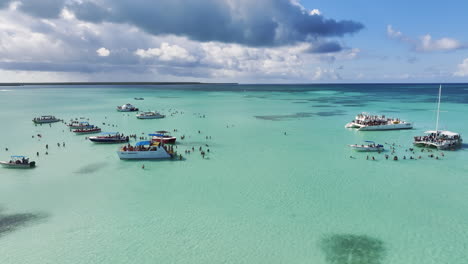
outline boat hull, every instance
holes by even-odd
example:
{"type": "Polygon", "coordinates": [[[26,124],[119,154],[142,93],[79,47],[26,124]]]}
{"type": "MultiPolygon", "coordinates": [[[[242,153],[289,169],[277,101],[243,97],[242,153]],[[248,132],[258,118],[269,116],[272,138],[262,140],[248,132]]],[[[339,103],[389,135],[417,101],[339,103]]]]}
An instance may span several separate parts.
{"type": "Polygon", "coordinates": [[[12,163],[4,161],[0,161],[0,165],[5,168],[12,168],[23,169],[27,169],[34,168],[35,166],[35,162],[31,162],[28,164],[20,164],[12,163]]]}
{"type": "Polygon", "coordinates": [[[172,138],[159,138],[153,139],[153,141],[161,143],[170,144],[175,144],[176,142],[176,138],[174,137],[170,137],[172,138]]]}
{"type": "Polygon", "coordinates": [[[439,144],[435,142],[425,141],[417,141],[413,142],[413,145],[417,147],[432,148],[438,149],[441,150],[450,150],[460,148],[462,144],[462,140],[458,140],[460,141],[453,142],[450,144],[439,144]]]}
{"type": "Polygon", "coordinates": [[[117,109],[118,112],[136,112],[140,110],[137,108],[133,108],[135,109],[117,109]]]}
{"type": "Polygon", "coordinates": [[[59,122],[62,120],[57,119],[55,120],[31,120],[35,123],[37,124],[41,124],[52,123],[59,122]]]}
{"type": "Polygon", "coordinates": [[[384,148],[382,147],[379,148],[375,147],[360,147],[351,145],[350,147],[354,150],[360,152],[375,152],[384,151],[384,148]]]}
{"type": "Polygon", "coordinates": [[[101,132],[101,129],[96,129],[98,130],[81,131],[73,131],[74,133],[79,135],[82,134],[90,134],[97,133],[101,132]]]}
{"type": "Polygon", "coordinates": [[[120,159],[125,160],[147,160],[164,159],[168,159],[172,158],[172,155],[167,152],[164,148],[160,147],[155,151],[117,151],[117,153],[120,159]]]}
{"type": "Polygon", "coordinates": [[[138,119],[160,119],[166,117],[163,115],[159,116],[137,116],[138,119]]]}
{"type": "Polygon", "coordinates": [[[384,125],[368,126],[361,126],[357,129],[360,131],[374,131],[393,130],[398,130],[411,129],[413,128],[411,124],[409,123],[401,123],[399,124],[384,125]]]}
{"type": "Polygon", "coordinates": [[[89,137],[89,140],[95,143],[107,144],[124,143],[129,142],[129,138],[115,139],[93,137],[89,137]]]}

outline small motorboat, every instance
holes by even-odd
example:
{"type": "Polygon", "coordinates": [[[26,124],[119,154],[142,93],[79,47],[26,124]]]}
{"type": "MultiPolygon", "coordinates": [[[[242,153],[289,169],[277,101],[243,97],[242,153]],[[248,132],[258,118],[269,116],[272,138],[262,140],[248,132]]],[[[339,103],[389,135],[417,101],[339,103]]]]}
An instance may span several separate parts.
{"type": "Polygon", "coordinates": [[[158,119],[163,118],[166,116],[154,111],[149,111],[151,112],[143,112],[136,115],[137,118],[140,119],[158,119]]]}
{"type": "Polygon", "coordinates": [[[122,143],[129,142],[129,136],[126,136],[117,132],[102,132],[100,135],[94,136],[89,137],[89,140],[95,143],[106,143],[110,144],[115,143],[122,143]]]}
{"type": "Polygon", "coordinates": [[[156,131],[155,134],[149,134],[149,136],[152,136],[152,142],[158,142],[168,144],[175,144],[177,138],[168,134],[170,132],[166,131],[156,131]]]}
{"type": "Polygon", "coordinates": [[[384,151],[384,146],[376,143],[372,141],[364,141],[368,144],[359,144],[349,145],[351,148],[357,151],[368,152],[377,152],[384,151]]]}
{"type": "Polygon", "coordinates": [[[97,133],[101,132],[101,128],[94,126],[93,127],[87,128],[82,128],[74,130],[73,131],[74,133],[79,134],[86,134],[97,133]]]}
{"type": "Polygon", "coordinates": [[[47,115],[45,116],[37,117],[32,120],[34,123],[39,124],[48,123],[52,123],[61,121],[62,120],[55,117],[56,116],[47,115]]]}
{"type": "Polygon", "coordinates": [[[139,109],[132,105],[128,103],[126,104],[121,106],[117,106],[117,111],[122,112],[132,112],[139,111],[139,109]]]}
{"type": "Polygon", "coordinates": [[[78,121],[74,120],[67,124],[67,125],[70,129],[74,129],[89,128],[93,127],[93,125],[90,125],[89,122],[83,121],[78,121]]]}
{"type": "Polygon", "coordinates": [[[0,161],[0,165],[1,165],[6,168],[34,168],[36,164],[35,165],[35,161],[29,161],[29,158],[28,158],[24,156],[11,156],[11,159],[8,161],[0,161]]]}
{"type": "Polygon", "coordinates": [[[138,100],[144,100],[144,98],[140,97],[136,97],[133,99],[138,100]]]}

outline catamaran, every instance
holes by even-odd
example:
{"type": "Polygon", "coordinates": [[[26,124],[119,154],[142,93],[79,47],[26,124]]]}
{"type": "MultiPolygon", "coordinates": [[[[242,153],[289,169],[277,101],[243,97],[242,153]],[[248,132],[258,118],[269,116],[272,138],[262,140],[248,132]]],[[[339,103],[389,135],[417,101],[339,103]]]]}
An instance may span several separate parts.
{"type": "Polygon", "coordinates": [[[47,115],[45,116],[37,117],[32,120],[34,123],[39,124],[48,123],[52,123],[61,121],[62,120],[55,117],[56,116],[47,115]]]}
{"type": "Polygon", "coordinates": [[[372,131],[387,130],[391,130],[412,129],[412,123],[401,120],[398,118],[390,118],[383,115],[380,116],[376,115],[372,115],[368,113],[363,112],[363,113],[357,115],[354,120],[345,125],[345,128],[356,128],[360,131],[372,131]]]}
{"type": "Polygon", "coordinates": [[[436,125],[435,130],[431,131],[426,131],[424,136],[418,136],[414,137],[413,145],[421,147],[431,147],[436,148],[442,150],[453,150],[460,147],[462,143],[462,139],[459,133],[443,130],[439,130],[440,103],[441,99],[441,91],[442,87],[440,84],[439,91],[437,108],[437,112],[436,125]]]}

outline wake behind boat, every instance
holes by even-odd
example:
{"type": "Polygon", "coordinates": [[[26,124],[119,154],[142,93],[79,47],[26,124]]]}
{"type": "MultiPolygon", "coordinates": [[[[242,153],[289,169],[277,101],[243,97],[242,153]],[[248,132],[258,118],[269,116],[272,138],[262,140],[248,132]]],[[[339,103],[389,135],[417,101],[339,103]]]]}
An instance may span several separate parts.
{"type": "Polygon", "coordinates": [[[55,117],[56,116],[47,115],[45,116],[37,117],[32,120],[34,123],[39,124],[48,123],[52,123],[61,121],[62,120],[55,117]]]}
{"type": "Polygon", "coordinates": [[[173,157],[174,155],[173,149],[162,144],[157,142],[145,141],[140,141],[135,144],[135,146],[131,146],[130,144],[122,146],[117,153],[120,159],[134,160],[153,159],[168,159],[173,157]]]}
{"type": "Polygon", "coordinates": [[[366,143],[370,143],[368,144],[359,144],[349,145],[351,148],[357,151],[368,152],[377,152],[384,151],[384,146],[380,144],[376,144],[375,142],[371,141],[365,141],[366,143]]]}
{"type": "Polygon", "coordinates": [[[100,135],[94,136],[89,137],[89,140],[95,143],[105,143],[109,144],[116,143],[122,143],[129,142],[129,136],[126,136],[117,132],[102,132],[100,135]]]}
{"type": "Polygon", "coordinates": [[[29,161],[29,158],[28,158],[24,156],[11,156],[11,159],[8,161],[0,161],[0,165],[1,165],[6,168],[34,168],[35,166],[35,161],[29,161]]]}
{"type": "Polygon", "coordinates": [[[360,131],[372,131],[387,130],[391,130],[412,129],[413,128],[411,123],[401,120],[398,118],[389,118],[384,115],[379,116],[377,115],[372,115],[368,113],[361,113],[356,116],[354,120],[349,123],[345,125],[345,128],[356,128],[360,131]]]}
{"type": "Polygon", "coordinates": [[[436,148],[442,150],[454,150],[457,148],[461,147],[462,143],[462,139],[460,134],[455,132],[439,130],[440,103],[441,99],[441,91],[442,87],[440,84],[439,91],[437,108],[436,129],[433,131],[425,131],[426,136],[418,136],[414,137],[413,145],[420,147],[431,147],[436,148]]]}

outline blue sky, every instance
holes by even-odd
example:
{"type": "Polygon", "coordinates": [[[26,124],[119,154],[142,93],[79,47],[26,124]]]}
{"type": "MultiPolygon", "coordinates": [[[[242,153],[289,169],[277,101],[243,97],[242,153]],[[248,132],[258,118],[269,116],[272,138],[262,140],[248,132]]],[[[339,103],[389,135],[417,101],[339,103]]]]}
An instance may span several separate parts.
{"type": "Polygon", "coordinates": [[[268,83],[393,82],[468,82],[468,37],[466,33],[467,22],[465,15],[468,5],[467,1],[400,1],[276,0],[89,0],[0,0],[0,79],[4,82],[53,81],[192,81],[215,82],[268,83]]]}

